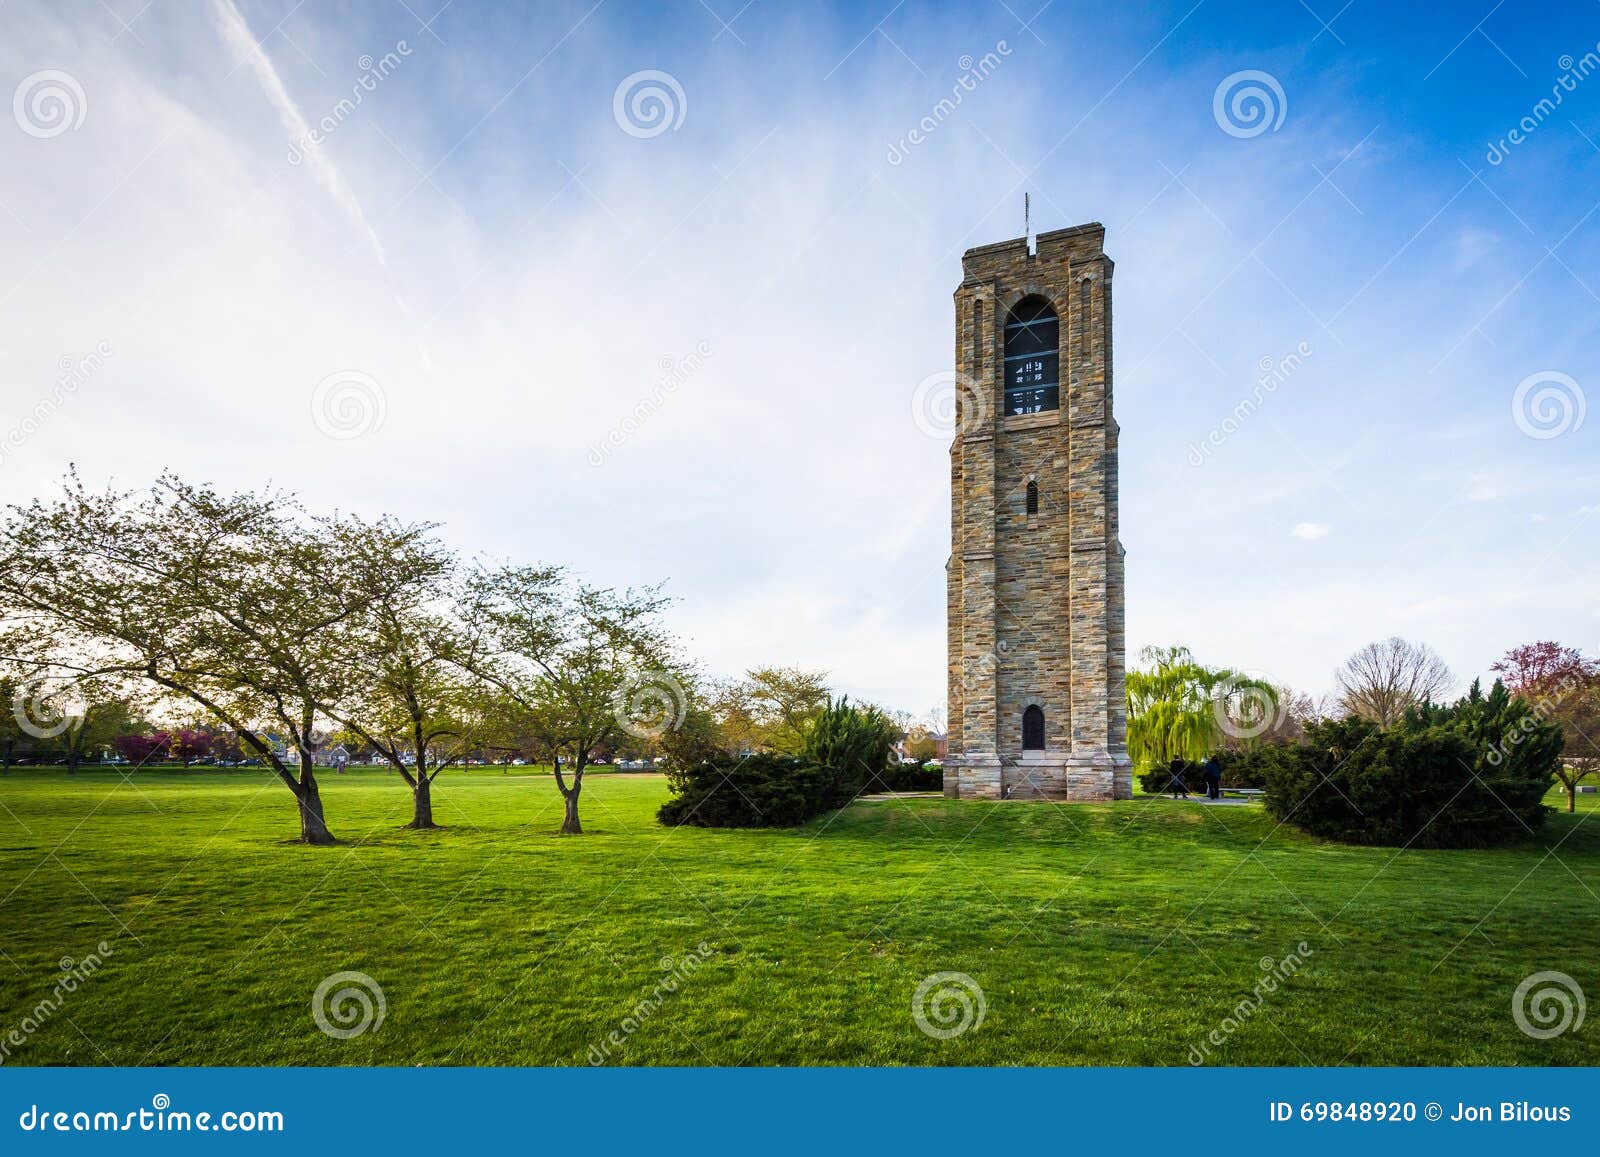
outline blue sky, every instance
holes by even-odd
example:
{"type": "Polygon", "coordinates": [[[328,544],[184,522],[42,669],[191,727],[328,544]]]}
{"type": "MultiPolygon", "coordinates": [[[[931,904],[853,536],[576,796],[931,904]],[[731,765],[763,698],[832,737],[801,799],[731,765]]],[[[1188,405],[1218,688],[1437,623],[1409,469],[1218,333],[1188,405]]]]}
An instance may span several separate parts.
{"type": "Polygon", "coordinates": [[[89,478],[142,483],[164,466],[227,485],[285,484],[315,505],[436,519],[464,552],[561,562],[607,584],[668,580],[674,624],[710,673],[775,661],[829,669],[837,687],[919,713],[942,702],[949,434],[915,411],[918,383],[951,367],[952,304],[963,248],[1020,235],[1025,190],[1039,231],[1099,219],[1117,264],[1115,330],[1130,647],[1166,642],[1319,693],[1356,646],[1395,633],[1434,645],[1465,684],[1511,645],[1545,636],[1599,651],[1600,416],[1585,413],[1600,383],[1600,74],[1600,4],[1444,4],[1406,15],[1369,0],[1247,5],[962,4],[555,3],[96,0],[0,8],[0,79],[14,106],[0,126],[0,343],[5,365],[0,500],[39,494],[75,459],[89,478]],[[1270,128],[1228,120],[1224,79],[1247,70],[1272,78],[1270,128]],[[669,123],[629,120],[626,77],[666,93],[669,123]],[[1243,420],[1223,428],[1262,373],[1292,355],[1296,364],[1243,420]]]}

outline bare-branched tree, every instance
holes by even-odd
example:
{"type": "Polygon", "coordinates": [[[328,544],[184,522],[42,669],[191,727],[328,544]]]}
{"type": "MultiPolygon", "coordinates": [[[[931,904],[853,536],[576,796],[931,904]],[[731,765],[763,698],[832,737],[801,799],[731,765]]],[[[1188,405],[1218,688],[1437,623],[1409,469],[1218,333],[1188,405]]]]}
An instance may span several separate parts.
{"type": "Polygon", "coordinates": [[[1369,644],[1350,656],[1338,670],[1339,705],[1347,712],[1387,727],[1399,721],[1409,708],[1441,697],[1454,684],[1454,677],[1440,656],[1425,644],[1412,643],[1397,636],[1369,644]]]}

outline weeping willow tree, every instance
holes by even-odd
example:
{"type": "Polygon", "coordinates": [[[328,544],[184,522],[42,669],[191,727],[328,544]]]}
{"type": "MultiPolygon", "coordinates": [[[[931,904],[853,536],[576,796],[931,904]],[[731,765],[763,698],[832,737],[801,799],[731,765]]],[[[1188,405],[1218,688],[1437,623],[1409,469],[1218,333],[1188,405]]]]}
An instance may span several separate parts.
{"type": "Polygon", "coordinates": [[[1281,696],[1271,684],[1229,668],[1211,668],[1198,663],[1186,647],[1146,647],[1139,653],[1143,668],[1127,671],[1126,682],[1129,703],[1128,750],[1135,764],[1146,767],[1168,763],[1174,758],[1199,760],[1218,749],[1228,737],[1249,741],[1271,729],[1281,716],[1281,696]]]}

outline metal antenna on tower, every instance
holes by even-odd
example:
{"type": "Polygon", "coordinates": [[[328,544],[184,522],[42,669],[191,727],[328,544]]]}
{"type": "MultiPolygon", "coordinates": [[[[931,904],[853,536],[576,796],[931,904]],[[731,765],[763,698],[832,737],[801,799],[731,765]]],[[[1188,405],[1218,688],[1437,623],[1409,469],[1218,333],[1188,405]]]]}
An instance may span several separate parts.
{"type": "Polygon", "coordinates": [[[1031,241],[1031,222],[1030,224],[1031,213],[1030,194],[1026,192],[1024,201],[1025,209],[1025,237],[1031,241]]]}

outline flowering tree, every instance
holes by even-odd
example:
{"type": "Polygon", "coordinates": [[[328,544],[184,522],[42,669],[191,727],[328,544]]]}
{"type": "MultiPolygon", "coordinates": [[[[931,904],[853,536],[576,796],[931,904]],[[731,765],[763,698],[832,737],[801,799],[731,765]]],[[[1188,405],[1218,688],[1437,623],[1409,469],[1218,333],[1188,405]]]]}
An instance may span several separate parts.
{"type": "Polygon", "coordinates": [[[1568,795],[1568,811],[1574,813],[1578,783],[1600,768],[1600,660],[1586,656],[1579,650],[1546,640],[1513,648],[1491,668],[1501,674],[1509,690],[1528,702],[1537,717],[1560,725],[1564,739],[1563,755],[1556,772],[1568,795]]]}
{"type": "Polygon", "coordinates": [[[170,752],[171,735],[163,730],[150,734],[126,734],[115,737],[113,743],[119,755],[130,763],[141,764],[148,762],[157,754],[170,752]]]}
{"type": "Polygon", "coordinates": [[[204,757],[209,753],[213,737],[209,732],[193,729],[181,729],[172,735],[170,751],[174,760],[185,763],[204,757]]]}

